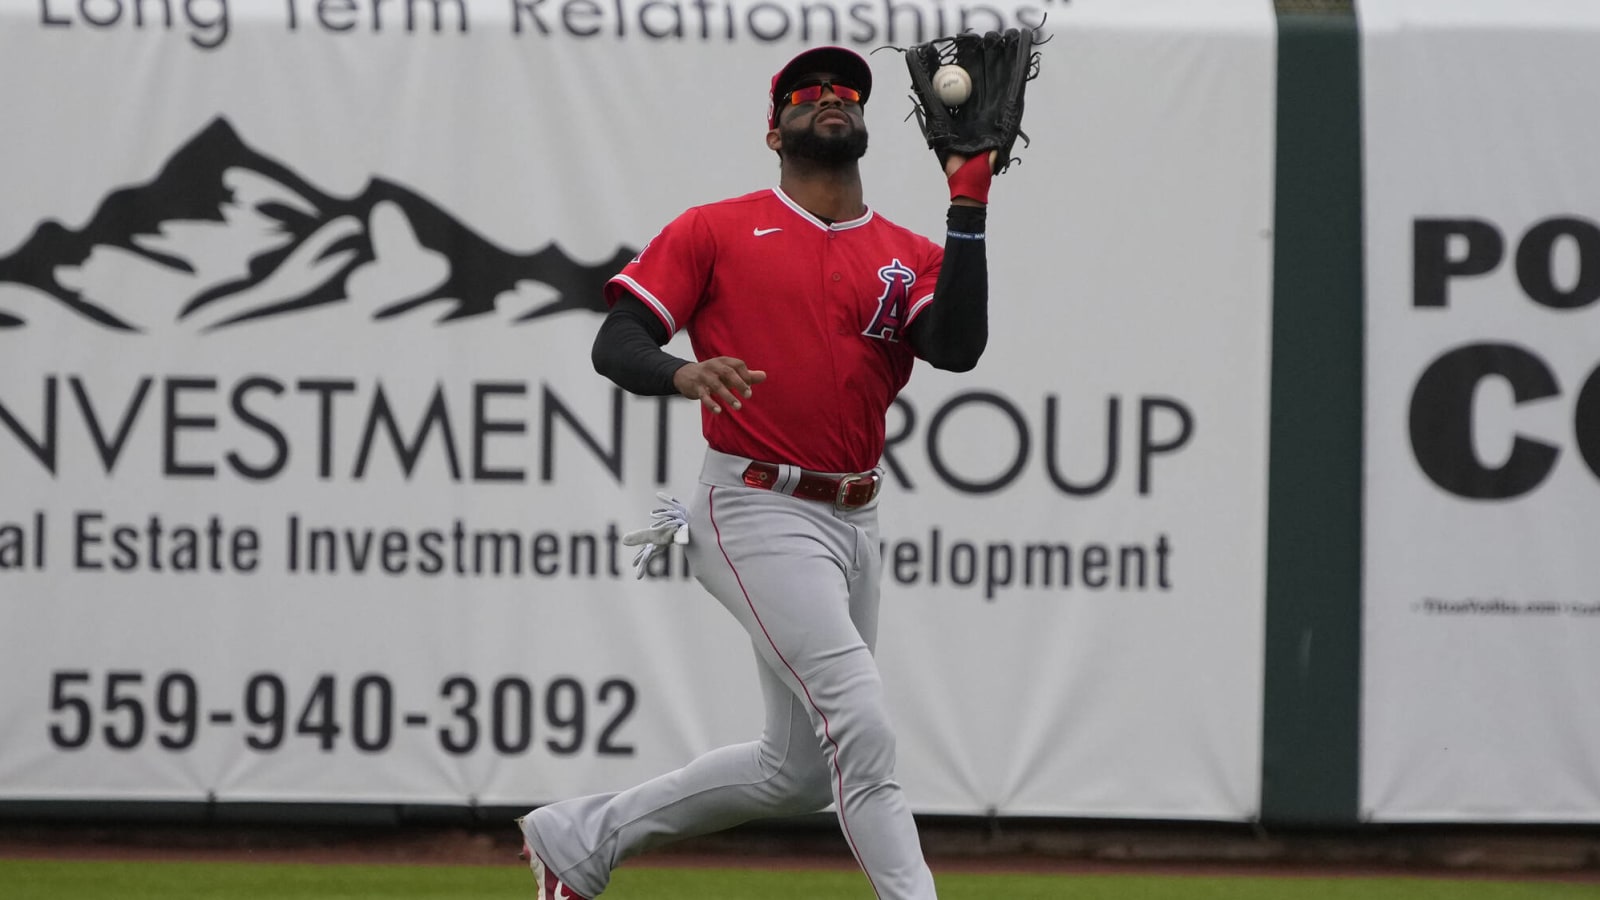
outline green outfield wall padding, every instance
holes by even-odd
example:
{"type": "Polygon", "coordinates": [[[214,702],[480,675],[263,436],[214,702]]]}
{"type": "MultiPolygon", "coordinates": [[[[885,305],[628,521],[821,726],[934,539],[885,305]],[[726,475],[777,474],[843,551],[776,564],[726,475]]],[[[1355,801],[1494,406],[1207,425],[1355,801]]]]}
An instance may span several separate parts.
{"type": "Polygon", "coordinates": [[[1279,8],[1275,241],[1269,458],[1267,600],[1261,818],[1264,825],[1344,826],[1358,821],[1361,610],[1361,516],[1363,315],[1360,42],[1354,11],[1294,12],[1279,8]]]}

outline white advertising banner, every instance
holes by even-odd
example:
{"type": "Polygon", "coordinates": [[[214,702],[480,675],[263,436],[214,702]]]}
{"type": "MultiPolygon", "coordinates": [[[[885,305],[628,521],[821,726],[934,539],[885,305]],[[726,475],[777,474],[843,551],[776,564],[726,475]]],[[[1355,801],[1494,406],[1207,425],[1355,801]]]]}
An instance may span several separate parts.
{"type": "Polygon", "coordinates": [[[1389,0],[1363,5],[1367,288],[1367,360],[1362,807],[1367,818],[1389,821],[1600,821],[1600,720],[1590,713],[1600,673],[1600,567],[1595,566],[1593,529],[1600,516],[1600,174],[1588,149],[1600,141],[1600,121],[1588,113],[1600,97],[1600,8],[1590,3],[1389,0]]]}
{"type": "MultiPolygon", "coordinates": [[[[533,804],[633,784],[761,727],[750,641],[670,554],[637,581],[618,535],[645,524],[657,490],[688,496],[704,449],[694,403],[625,395],[592,371],[588,351],[603,309],[598,286],[683,208],[776,184],[777,163],[763,143],[770,74],[806,45],[903,46],[952,30],[1047,25],[1042,75],[1030,86],[1023,161],[996,181],[989,224],[992,342],[978,370],[959,377],[921,367],[889,416],[881,657],[900,738],[900,778],[919,812],[1248,819],[1258,807],[1274,38],[1267,3],[1042,0],[1014,5],[528,0],[368,3],[363,0],[7,0],[0,18],[0,106],[5,112],[0,214],[0,798],[533,804]]],[[[948,194],[913,122],[901,55],[878,51],[864,171],[868,204],[898,223],[938,237],[948,194]]]]}

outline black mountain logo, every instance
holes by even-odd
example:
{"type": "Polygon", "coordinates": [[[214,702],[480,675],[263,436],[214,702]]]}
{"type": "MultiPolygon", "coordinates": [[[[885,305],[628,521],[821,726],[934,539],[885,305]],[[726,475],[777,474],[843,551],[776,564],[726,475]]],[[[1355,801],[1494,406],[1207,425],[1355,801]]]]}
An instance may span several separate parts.
{"type": "MultiPolygon", "coordinates": [[[[80,231],[46,220],[15,252],[0,258],[0,281],[29,286],[85,318],[108,328],[133,331],[174,326],[208,330],[290,313],[354,308],[360,317],[381,320],[415,311],[444,323],[497,313],[501,320],[523,322],[570,310],[605,311],[601,288],[636,252],[621,246],[611,259],[589,265],[571,259],[555,242],[527,255],[500,249],[420,194],[391,181],[373,178],[359,195],[346,200],[325,194],[284,165],[247,147],[224,118],[216,119],[179,149],[150,183],[112,191],[80,231]],[[135,290],[131,284],[158,285],[161,290],[135,290]],[[523,313],[509,307],[519,300],[530,307],[523,313]]],[[[0,308],[0,329],[25,326],[31,315],[25,301],[0,308]]]]}

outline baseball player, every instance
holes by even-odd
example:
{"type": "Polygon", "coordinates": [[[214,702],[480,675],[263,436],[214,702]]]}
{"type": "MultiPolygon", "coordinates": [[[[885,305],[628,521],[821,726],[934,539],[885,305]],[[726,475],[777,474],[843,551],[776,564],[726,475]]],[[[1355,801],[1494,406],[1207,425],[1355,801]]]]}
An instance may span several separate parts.
{"type": "Polygon", "coordinates": [[[952,196],[943,248],[883,218],[864,203],[858,162],[868,147],[863,111],[872,89],[871,69],[859,54],[826,46],[798,54],[771,81],[766,143],[781,159],[778,187],[690,209],[671,222],[605,288],[610,309],[592,349],[596,370],[637,395],[679,394],[699,401],[708,448],[696,492],[687,508],[687,558],[698,580],[741,624],[752,639],[766,712],[760,739],[715,750],[679,769],[622,792],[577,798],[536,809],[519,821],[541,900],[577,900],[599,896],[620,862],[651,847],[763,817],[814,812],[834,803],[843,834],[878,898],[928,900],[937,896],[911,813],[895,774],[895,740],[873,654],[878,626],[880,560],[877,515],[887,407],[907,382],[916,358],[955,372],[973,368],[987,341],[986,203],[992,159],[951,156],[945,165],[952,196]],[[678,329],[687,329],[697,361],[678,359],[661,348],[678,329]]]}

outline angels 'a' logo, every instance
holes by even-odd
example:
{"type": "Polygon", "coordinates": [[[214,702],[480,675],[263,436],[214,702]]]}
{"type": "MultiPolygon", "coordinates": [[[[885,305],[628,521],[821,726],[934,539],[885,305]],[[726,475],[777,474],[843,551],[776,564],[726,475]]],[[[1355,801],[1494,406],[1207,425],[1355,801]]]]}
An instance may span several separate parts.
{"type": "Polygon", "coordinates": [[[906,320],[909,309],[910,291],[916,279],[914,273],[896,258],[889,264],[879,269],[877,275],[885,284],[884,291],[878,299],[878,309],[863,334],[870,337],[897,342],[906,320]]]}

